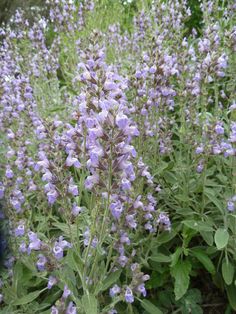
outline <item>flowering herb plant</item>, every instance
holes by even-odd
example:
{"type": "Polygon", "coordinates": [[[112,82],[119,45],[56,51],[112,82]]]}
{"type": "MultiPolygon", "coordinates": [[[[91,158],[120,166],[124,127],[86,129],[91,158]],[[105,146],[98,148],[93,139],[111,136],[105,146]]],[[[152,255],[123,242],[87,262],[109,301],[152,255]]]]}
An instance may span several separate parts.
{"type": "Polygon", "coordinates": [[[187,1],[118,1],[112,4],[120,14],[120,20],[111,13],[109,1],[97,1],[47,0],[48,18],[36,14],[33,22],[27,20],[25,12],[18,10],[9,23],[0,29],[1,42],[0,53],[0,94],[1,164],[0,196],[2,205],[1,220],[7,244],[0,245],[5,252],[4,261],[1,271],[1,287],[0,302],[1,313],[75,314],[118,313],[203,313],[203,308],[220,299],[221,309],[236,310],[234,295],[236,291],[235,279],[236,167],[235,158],[236,152],[235,53],[236,49],[235,6],[234,2],[203,1],[198,7],[201,17],[197,31],[190,22],[193,13],[187,1]],[[216,292],[213,300],[208,300],[212,289],[216,292]]]}

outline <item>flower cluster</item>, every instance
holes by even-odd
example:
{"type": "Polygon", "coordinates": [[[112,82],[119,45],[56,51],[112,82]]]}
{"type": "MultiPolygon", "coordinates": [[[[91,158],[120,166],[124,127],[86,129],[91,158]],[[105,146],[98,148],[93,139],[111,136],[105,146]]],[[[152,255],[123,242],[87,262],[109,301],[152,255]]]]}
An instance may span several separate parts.
{"type": "MultiPolygon", "coordinates": [[[[107,32],[90,28],[100,4],[92,1],[47,0],[48,17],[36,16],[30,23],[19,9],[8,25],[0,29],[2,40],[0,48],[0,104],[1,158],[0,198],[10,225],[10,253],[5,262],[6,272],[3,276],[5,283],[1,284],[0,302],[5,310],[13,312],[20,310],[15,295],[25,302],[24,295],[40,295],[40,311],[49,310],[53,314],[88,313],[88,308],[96,308],[99,313],[118,313],[117,303],[126,302],[130,308],[141,298],[150,297],[149,288],[156,288],[154,280],[147,281],[160,275],[163,285],[171,283],[165,277],[169,270],[162,270],[161,261],[169,262],[173,255],[177,263],[171,263],[170,269],[183,262],[194,255],[191,245],[201,238],[209,245],[216,227],[228,229],[229,235],[234,233],[230,220],[236,209],[235,184],[236,127],[233,75],[235,61],[232,56],[236,46],[236,30],[231,24],[231,5],[219,8],[210,0],[199,5],[203,20],[200,34],[193,28],[185,31],[192,13],[185,0],[152,1],[140,10],[133,1],[120,1],[121,12],[137,8],[129,30],[117,22],[107,27],[107,32]],[[208,226],[198,231],[195,220],[208,226]],[[25,279],[20,292],[18,281],[25,279]],[[177,246],[182,253],[174,255],[177,246]],[[216,16],[222,16],[222,24],[217,20],[216,16]],[[14,293],[8,292],[13,283],[14,293]],[[196,241],[189,241],[197,234],[196,241]]],[[[33,312],[39,305],[36,296],[31,305],[25,304],[24,311],[33,312]]],[[[233,249],[229,240],[228,260],[233,259],[233,249]]]]}

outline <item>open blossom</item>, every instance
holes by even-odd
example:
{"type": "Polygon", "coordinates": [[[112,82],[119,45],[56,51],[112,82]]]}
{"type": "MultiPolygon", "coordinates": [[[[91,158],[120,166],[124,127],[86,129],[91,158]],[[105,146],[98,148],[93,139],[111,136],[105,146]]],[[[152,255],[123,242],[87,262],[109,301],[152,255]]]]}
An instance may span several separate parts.
{"type": "Polygon", "coordinates": [[[48,281],[47,288],[50,289],[57,283],[57,279],[55,277],[51,276],[49,276],[48,281]]]}
{"type": "Polygon", "coordinates": [[[53,253],[56,259],[59,260],[63,258],[64,254],[64,249],[66,248],[70,248],[72,247],[71,243],[67,242],[69,241],[64,240],[62,236],[60,236],[58,241],[56,241],[52,250],[53,253]]]}
{"type": "Polygon", "coordinates": [[[111,297],[114,297],[121,292],[121,288],[117,285],[114,285],[111,289],[110,287],[110,292],[109,293],[111,297]]]}
{"type": "Polygon", "coordinates": [[[38,259],[36,265],[39,271],[43,271],[45,270],[45,266],[47,262],[47,258],[43,255],[41,253],[38,257],[38,259]]]}
{"type": "Polygon", "coordinates": [[[67,305],[66,313],[64,314],[77,314],[77,310],[75,304],[74,306],[73,302],[69,302],[68,307],[67,305]]]}
{"type": "Polygon", "coordinates": [[[71,292],[68,288],[66,284],[64,287],[63,295],[61,296],[65,299],[69,297],[68,296],[72,293],[71,292]]]}
{"type": "Polygon", "coordinates": [[[124,209],[122,203],[119,201],[115,201],[117,202],[111,203],[110,207],[111,211],[112,214],[115,219],[119,219],[124,209]]]}
{"type": "Polygon", "coordinates": [[[28,254],[30,254],[32,250],[40,250],[41,246],[41,241],[38,237],[37,234],[31,231],[29,232],[28,233],[28,237],[30,242],[28,248],[28,254]]]}
{"type": "Polygon", "coordinates": [[[16,237],[20,237],[24,235],[25,231],[25,225],[23,224],[22,224],[18,225],[18,226],[15,230],[15,235],[16,237]]]}
{"type": "Polygon", "coordinates": [[[134,302],[134,298],[132,290],[128,287],[127,286],[125,293],[125,301],[128,303],[132,303],[134,302]]]}

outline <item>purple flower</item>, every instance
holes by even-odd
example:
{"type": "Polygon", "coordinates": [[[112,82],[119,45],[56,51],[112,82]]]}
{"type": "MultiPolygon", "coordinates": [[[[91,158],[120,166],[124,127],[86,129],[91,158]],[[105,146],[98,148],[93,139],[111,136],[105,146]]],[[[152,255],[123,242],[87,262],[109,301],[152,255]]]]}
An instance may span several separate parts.
{"type": "Polygon", "coordinates": [[[19,247],[19,251],[22,253],[26,253],[27,251],[27,246],[25,242],[22,242],[19,247]]]}
{"type": "Polygon", "coordinates": [[[84,233],[83,232],[84,241],[84,245],[87,246],[89,245],[90,233],[90,231],[88,227],[86,227],[86,229],[84,233]]]}
{"type": "Polygon", "coordinates": [[[125,293],[125,301],[128,303],[133,303],[134,301],[134,299],[132,291],[129,287],[127,287],[125,293]]]}
{"type": "Polygon", "coordinates": [[[52,189],[47,192],[48,203],[52,205],[53,204],[54,204],[58,196],[58,194],[56,190],[52,188],[52,189]]]}
{"type": "Polygon", "coordinates": [[[82,210],[82,207],[77,206],[75,202],[72,207],[72,212],[73,216],[77,216],[81,211],[82,213],[83,208],[82,210]]]}
{"type": "Polygon", "coordinates": [[[9,165],[6,170],[5,174],[8,179],[10,179],[14,177],[14,173],[13,172],[10,168],[9,165]]]}
{"type": "Polygon", "coordinates": [[[18,225],[18,226],[15,230],[15,235],[16,237],[20,237],[24,235],[25,231],[25,227],[24,224],[22,224],[18,225]]]}
{"type": "Polygon", "coordinates": [[[110,208],[112,214],[115,219],[119,219],[124,209],[122,204],[118,199],[118,201],[111,203],[110,208]]]}
{"type": "Polygon", "coordinates": [[[147,274],[146,274],[142,276],[142,280],[144,281],[148,281],[150,278],[151,277],[147,274]]]}
{"type": "Polygon", "coordinates": [[[120,241],[122,244],[127,243],[125,244],[130,245],[130,240],[127,233],[125,232],[126,233],[122,233],[120,239],[120,241]]]}
{"type": "Polygon", "coordinates": [[[111,289],[110,287],[109,293],[111,297],[114,297],[121,292],[121,288],[117,285],[114,285],[111,289]]]}
{"type": "Polygon", "coordinates": [[[204,147],[202,146],[198,146],[195,151],[196,154],[200,154],[204,152],[204,147]]]}
{"type": "Polygon", "coordinates": [[[68,296],[72,293],[71,292],[68,288],[66,284],[64,287],[63,295],[61,296],[65,299],[69,297],[68,296]]]}
{"type": "Polygon", "coordinates": [[[152,75],[153,74],[156,72],[157,68],[155,65],[151,67],[150,67],[149,71],[152,75]]]}
{"type": "Polygon", "coordinates": [[[97,184],[99,182],[99,178],[98,174],[94,173],[93,175],[87,177],[84,183],[86,189],[91,190],[95,184],[97,184]]]}
{"type": "Polygon", "coordinates": [[[129,180],[125,178],[123,178],[121,182],[121,186],[123,190],[131,190],[131,184],[129,180]]]}
{"type": "Polygon", "coordinates": [[[163,226],[165,230],[170,230],[171,228],[171,223],[169,217],[163,212],[161,213],[160,213],[158,217],[157,222],[158,225],[162,225],[163,226]]]}
{"type": "Polygon", "coordinates": [[[56,259],[59,260],[63,258],[63,250],[59,245],[55,245],[53,248],[53,253],[56,259]]]}
{"type": "Polygon", "coordinates": [[[52,173],[48,170],[46,170],[42,177],[42,181],[44,181],[48,182],[52,181],[53,177],[52,173]]]}
{"type": "Polygon", "coordinates": [[[74,184],[71,182],[68,187],[68,192],[73,195],[75,196],[79,195],[78,187],[74,184]]]}
{"type": "Polygon", "coordinates": [[[29,234],[28,235],[30,243],[29,246],[28,251],[30,254],[31,250],[39,250],[41,245],[41,241],[42,240],[38,239],[37,234],[31,231],[27,233],[29,234]]]}
{"type": "Polygon", "coordinates": [[[49,289],[50,289],[57,283],[57,279],[55,277],[51,276],[49,276],[47,287],[49,289]]]}
{"type": "Polygon", "coordinates": [[[69,167],[73,165],[75,167],[79,169],[80,167],[81,169],[81,164],[77,158],[73,157],[70,155],[69,154],[66,160],[66,166],[67,166],[69,167]]]}
{"type": "Polygon", "coordinates": [[[137,288],[138,292],[139,291],[145,298],[147,294],[144,283],[140,284],[137,288]]]}
{"type": "Polygon", "coordinates": [[[233,212],[235,210],[235,206],[234,202],[230,201],[228,201],[227,206],[228,211],[233,212]]]}
{"type": "Polygon", "coordinates": [[[118,113],[118,115],[116,117],[116,123],[119,129],[124,130],[129,124],[129,118],[125,115],[122,113],[118,113]]]}
{"type": "Polygon", "coordinates": [[[74,306],[73,302],[69,302],[69,304],[66,310],[66,314],[77,314],[77,310],[75,304],[74,306]]]}
{"type": "Polygon", "coordinates": [[[135,216],[134,214],[132,215],[127,215],[126,217],[126,221],[129,227],[135,229],[137,226],[137,224],[135,220],[135,216]]]}
{"type": "Polygon", "coordinates": [[[106,81],[104,84],[104,90],[110,91],[113,90],[117,89],[118,85],[117,87],[117,84],[111,81],[106,81]]]}
{"type": "Polygon", "coordinates": [[[59,310],[54,306],[52,306],[51,309],[51,314],[59,314],[59,310]]]}
{"type": "Polygon", "coordinates": [[[122,255],[120,257],[119,255],[118,262],[121,266],[121,267],[125,267],[126,263],[127,265],[128,259],[126,256],[122,255]]]}
{"type": "Polygon", "coordinates": [[[224,133],[224,129],[221,124],[222,123],[217,123],[215,127],[215,132],[219,135],[225,134],[224,133]]]}
{"type": "Polygon", "coordinates": [[[39,258],[36,264],[36,265],[39,271],[44,271],[45,269],[45,265],[47,262],[47,258],[43,255],[41,254],[38,256],[39,258]]]}

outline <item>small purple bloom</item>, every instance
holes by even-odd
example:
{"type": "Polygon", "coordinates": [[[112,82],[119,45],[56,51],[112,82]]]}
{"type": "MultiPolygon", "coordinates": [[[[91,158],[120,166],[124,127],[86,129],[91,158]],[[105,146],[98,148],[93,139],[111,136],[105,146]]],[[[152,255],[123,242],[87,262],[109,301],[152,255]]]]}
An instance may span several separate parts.
{"type": "Polygon", "coordinates": [[[162,225],[163,226],[165,230],[170,230],[171,228],[171,223],[169,217],[163,212],[161,213],[160,213],[158,217],[157,222],[158,225],[162,225]]]}
{"type": "Polygon", "coordinates": [[[20,224],[15,230],[15,235],[16,237],[20,237],[24,235],[25,231],[25,226],[22,224],[20,224]]]}
{"type": "Polygon", "coordinates": [[[125,293],[125,299],[127,303],[133,303],[134,301],[134,299],[132,291],[129,287],[127,287],[125,293]]]}
{"type": "Polygon", "coordinates": [[[70,183],[68,187],[68,192],[71,194],[75,196],[79,195],[78,187],[74,184],[72,183],[70,183]]]}
{"type": "Polygon", "coordinates": [[[204,147],[202,146],[198,146],[195,151],[196,154],[200,154],[204,152],[204,147]]]}
{"type": "Polygon", "coordinates": [[[10,179],[14,177],[14,173],[13,172],[10,168],[11,167],[7,167],[5,174],[8,179],[10,179]]]}
{"type": "Polygon", "coordinates": [[[36,265],[39,271],[44,271],[45,269],[45,265],[47,262],[47,258],[43,255],[41,254],[38,256],[39,258],[36,264],[36,265]]]}
{"type": "Polygon", "coordinates": [[[61,296],[65,299],[69,297],[68,296],[72,293],[71,292],[68,288],[66,284],[64,287],[63,295],[61,296]]]}
{"type": "Polygon", "coordinates": [[[56,259],[59,260],[63,258],[63,250],[59,245],[55,245],[53,249],[53,253],[56,259]]]}
{"type": "Polygon", "coordinates": [[[36,239],[32,241],[29,245],[28,250],[29,255],[31,251],[32,250],[40,250],[41,244],[41,240],[37,238],[36,239]]]}
{"type": "Polygon", "coordinates": [[[129,180],[125,178],[123,178],[121,182],[122,189],[125,190],[130,190],[131,188],[131,184],[129,180]]]}
{"type": "Polygon", "coordinates": [[[117,285],[114,285],[109,291],[110,296],[113,297],[114,297],[121,292],[121,288],[117,285]]]}
{"type": "Polygon", "coordinates": [[[54,306],[52,306],[51,310],[51,314],[59,314],[59,310],[54,306]]]}
{"type": "Polygon", "coordinates": [[[224,129],[221,124],[217,123],[219,124],[216,124],[215,128],[215,132],[219,135],[223,135],[224,133],[224,129]]]}
{"type": "Polygon", "coordinates": [[[111,211],[112,214],[115,219],[119,219],[124,209],[122,204],[118,199],[118,201],[111,203],[110,207],[111,211]]]}
{"type": "Polygon", "coordinates": [[[234,202],[230,201],[228,201],[227,206],[228,211],[233,212],[235,210],[235,206],[234,202]]]}
{"type": "Polygon", "coordinates": [[[19,247],[19,251],[22,253],[26,253],[27,251],[27,246],[25,242],[22,242],[19,247]]]}
{"type": "Polygon", "coordinates": [[[57,283],[57,279],[55,277],[51,276],[49,276],[47,287],[49,289],[50,289],[57,283]]]}
{"type": "Polygon", "coordinates": [[[140,284],[137,288],[138,292],[139,291],[145,298],[147,294],[144,283],[140,284]]]}
{"type": "Polygon", "coordinates": [[[78,206],[74,203],[72,207],[72,212],[73,216],[77,216],[80,212],[82,212],[83,209],[81,209],[83,208],[78,206]]]}
{"type": "Polygon", "coordinates": [[[58,196],[58,194],[56,190],[54,189],[50,190],[47,192],[48,203],[50,204],[54,204],[58,196]]]}
{"type": "Polygon", "coordinates": [[[127,116],[122,113],[119,113],[116,117],[116,123],[119,129],[124,130],[129,123],[129,120],[127,116]]]}
{"type": "Polygon", "coordinates": [[[75,304],[74,306],[73,302],[69,302],[69,304],[66,310],[66,314],[77,314],[77,310],[75,304]]]}
{"type": "Polygon", "coordinates": [[[127,265],[128,259],[125,255],[121,255],[120,257],[119,255],[118,262],[121,266],[121,267],[125,267],[126,263],[127,265]]]}

